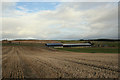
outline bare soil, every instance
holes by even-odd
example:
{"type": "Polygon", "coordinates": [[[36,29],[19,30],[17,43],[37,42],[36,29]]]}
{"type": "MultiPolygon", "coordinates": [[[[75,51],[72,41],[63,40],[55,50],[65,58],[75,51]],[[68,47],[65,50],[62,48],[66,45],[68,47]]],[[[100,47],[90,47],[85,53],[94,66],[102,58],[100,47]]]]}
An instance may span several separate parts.
{"type": "Polygon", "coordinates": [[[118,78],[118,54],[114,54],[94,53],[80,53],[74,52],[62,51],[44,47],[39,47],[21,46],[3,46],[2,49],[2,77],[5,78],[118,78]]]}

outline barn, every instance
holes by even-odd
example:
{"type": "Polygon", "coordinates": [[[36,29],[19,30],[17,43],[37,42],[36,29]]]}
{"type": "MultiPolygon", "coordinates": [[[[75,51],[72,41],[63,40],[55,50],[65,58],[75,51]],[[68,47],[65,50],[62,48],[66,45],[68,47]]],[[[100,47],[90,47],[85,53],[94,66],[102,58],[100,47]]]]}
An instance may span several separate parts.
{"type": "Polygon", "coordinates": [[[63,48],[63,44],[61,43],[46,43],[45,45],[49,47],[59,48],[63,48]]]}
{"type": "Polygon", "coordinates": [[[89,43],[79,43],[75,44],[63,44],[63,47],[91,47],[91,44],[89,43]]]}
{"type": "Polygon", "coordinates": [[[45,45],[49,47],[59,48],[68,47],[90,47],[93,46],[89,43],[81,43],[69,44],[56,43],[46,43],[45,45]]]}
{"type": "Polygon", "coordinates": [[[89,43],[77,43],[73,44],[63,44],[63,47],[91,47],[91,44],[89,43]]]}

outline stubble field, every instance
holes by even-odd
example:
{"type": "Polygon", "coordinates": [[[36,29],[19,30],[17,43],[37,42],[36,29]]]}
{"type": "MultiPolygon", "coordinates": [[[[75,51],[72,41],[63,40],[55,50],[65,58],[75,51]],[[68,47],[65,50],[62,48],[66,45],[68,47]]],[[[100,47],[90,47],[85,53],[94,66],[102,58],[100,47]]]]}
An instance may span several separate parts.
{"type": "Polygon", "coordinates": [[[2,49],[2,77],[5,78],[118,78],[118,54],[114,54],[94,53],[85,53],[73,52],[58,50],[45,47],[27,46],[3,46],[2,49]]]}

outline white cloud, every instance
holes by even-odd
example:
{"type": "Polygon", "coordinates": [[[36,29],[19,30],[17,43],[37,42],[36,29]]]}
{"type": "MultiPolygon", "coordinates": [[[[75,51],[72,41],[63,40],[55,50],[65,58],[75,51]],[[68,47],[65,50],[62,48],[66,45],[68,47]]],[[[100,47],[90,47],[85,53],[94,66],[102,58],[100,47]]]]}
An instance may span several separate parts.
{"type": "Polygon", "coordinates": [[[119,0],[0,0],[3,2],[119,2],[119,0]]]}
{"type": "MultiPolygon", "coordinates": [[[[20,7],[20,6],[18,7],[24,10],[22,11],[16,10],[14,9],[10,11],[13,11],[9,14],[7,13],[4,15],[3,20],[3,38],[7,38],[11,39],[18,38],[28,38],[47,39],[77,39],[86,38],[84,39],[91,38],[117,38],[118,34],[117,15],[118,14],[116,5],[112,5],[115,3],[62,3],[58,6],[57,6],[56,10],[44,10],[37,12],[32,13],[28,13],[26,12],[24,7],[20,7]],[[4,17],[6,16],[7,14],[7,17],[4,17]]],[[[14,5],[10,8],[14,8],[16,4],[12,4],[14,5]]],[[[7,10],[7,8],[4,9],[7,10]]]]}

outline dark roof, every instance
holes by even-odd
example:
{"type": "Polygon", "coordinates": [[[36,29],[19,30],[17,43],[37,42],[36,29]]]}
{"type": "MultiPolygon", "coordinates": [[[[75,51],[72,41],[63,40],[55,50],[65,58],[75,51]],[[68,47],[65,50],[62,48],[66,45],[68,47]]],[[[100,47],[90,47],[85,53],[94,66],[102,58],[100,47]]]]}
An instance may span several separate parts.
{"type": "Polygon", "coordinates": [[[75,44],[63,44],[64,46],[69,45],[92,45],[89,43],[79,43],[75,44]]]}
{"type": "Polygon", "coordinates": [[[90,46],[92,44],[88,43],[78,43],[72,44],[68,44],[56,43],[46,43],[47,46],[90,46]]]}
{"type": "Polygon", "coordinates": [[[63,46],[63,44],[61,43],[46,43],[47,46],[55,46],[53,45],[58,46],[63,46]]]}

